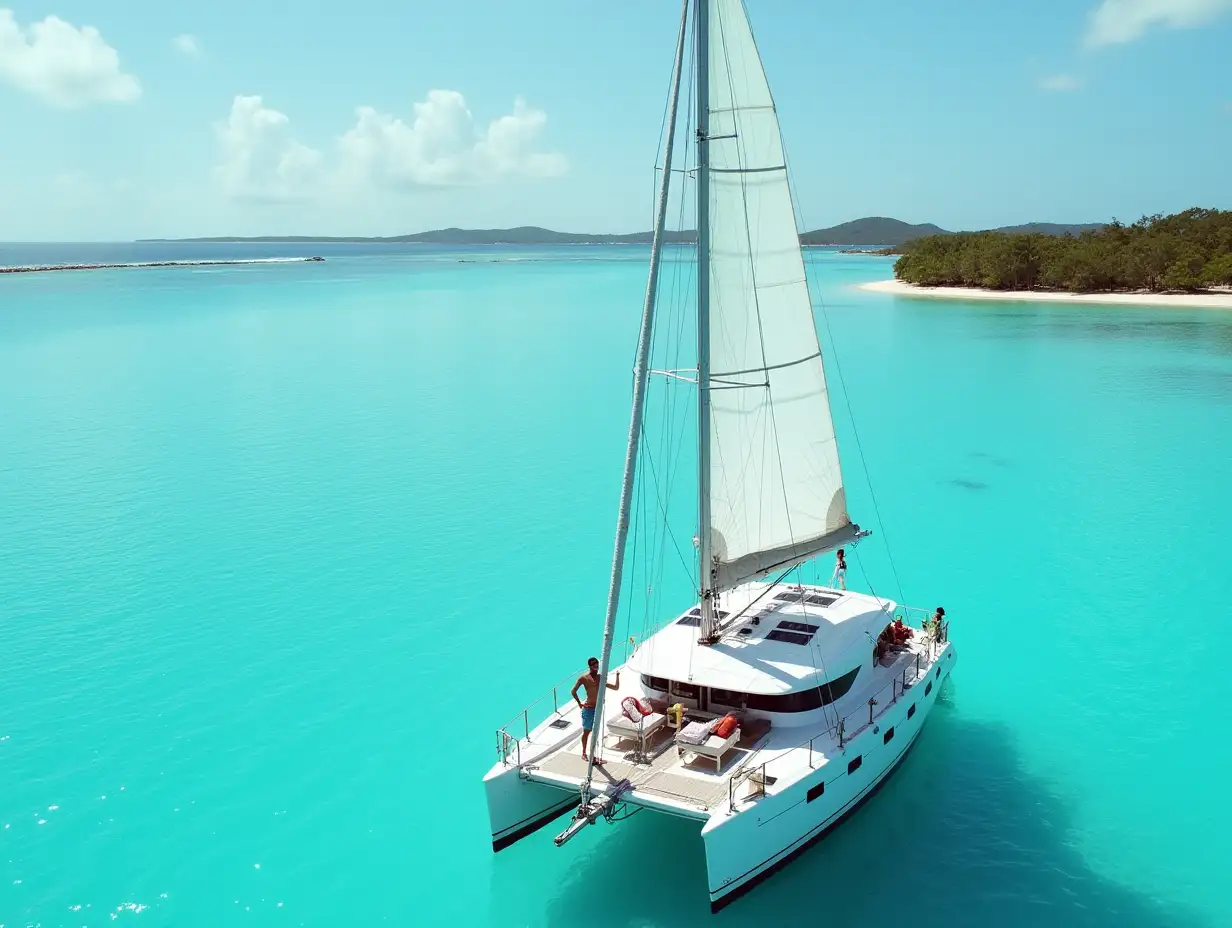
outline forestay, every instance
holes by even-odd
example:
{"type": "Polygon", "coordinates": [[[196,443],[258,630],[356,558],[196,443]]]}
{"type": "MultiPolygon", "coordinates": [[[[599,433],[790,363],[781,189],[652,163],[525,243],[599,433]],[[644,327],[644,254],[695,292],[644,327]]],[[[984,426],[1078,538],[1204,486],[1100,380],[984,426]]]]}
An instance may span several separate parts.
{"type": "Polygon", "coordinates": [[[725,589],[849,541],[859,533],[848,517],[824,371],[799,242],[780,132],[773,102],[741,0],[710,0],[709,30],[710,404],[710,516],[715,589],[725,589]]]}

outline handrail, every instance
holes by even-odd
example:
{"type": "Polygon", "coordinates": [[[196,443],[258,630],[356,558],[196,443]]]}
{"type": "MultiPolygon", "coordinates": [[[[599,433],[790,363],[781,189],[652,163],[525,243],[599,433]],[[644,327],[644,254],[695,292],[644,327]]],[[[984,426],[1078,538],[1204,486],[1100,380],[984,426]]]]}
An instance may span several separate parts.
{"type": "MultiPolygon", "coordinates": [[[[515,763],[520,767],[520,745],[523,740],[529,741],[530,725],[530,712],[550,697],[552,701],[552,715],[560,715],[559,698],[559,689],[579,677],[581,670],[567,675],[552,686],[550,690],[537,698],[521,710],[508,722],[497,729],[497,753],[501,763],[507,764],[509,755],[515,752],[510,748],[509,741],[517,746],[518,759],[515,763]],[[520,736],[510,731],[516,732],[521,729],[520,736]]],[[[621,664],[626,663],[629,657],[629,646],[627,642],[621,645],[625,651],[621,664]]],[[[536,728],[543,719],[539,719],[537,714],[536,728]]]]}
{"type": "Polygon", "coordinates": [[[814,768],[813,758],[814,742],[821,738],[837,738],[841,746],[872,725],[914,685],[926,679],[936,665],[941,646],[947,642],[948,623],[942,625],[941,640],[936,642],[930,637],[920,639],[928,644],[924,653],[916,652],[916,665],[906,667],[873,695],[866,704],[842,717],[825,731],[789,748],[776,751],[775,756],[758,764],[744,765],[729,777],[729,809],[734,812],[736,788],[755,771],[762,773],[762,790],[764,796],[766,767],[802,750],[807,750],[809,767],[814,768]],[[862,719],[860,725],[849,729],[846,722],[858,716],[862,719]],[[890,701],[884,704],[880,698],[888,688],[892,691],[890,701]],[[879,712],[874,710],[876,706],[882,706],[879,712]],[[863,720],[867,711],[867,720],[863,720]]]}

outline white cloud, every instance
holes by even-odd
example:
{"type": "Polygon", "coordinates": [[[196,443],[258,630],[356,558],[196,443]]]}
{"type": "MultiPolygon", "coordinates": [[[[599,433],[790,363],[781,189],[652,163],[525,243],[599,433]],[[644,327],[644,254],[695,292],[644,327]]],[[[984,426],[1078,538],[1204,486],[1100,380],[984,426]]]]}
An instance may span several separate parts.
{"type": "Polygon", "coordinates": [[[567,159],[560,153],[538,151],[537,143],[548,117],[517,98],[512,113],[497,118],[480,131],[462,95],[456,91],[432,90],[426,100],[414,104],[411,122],[367,107],[357,108],[355,125],[338,139],[336,157],[331,159],[291,138],[287,116],[264,106],[260,97],[236,96],[228,122],[218,127],[223,154],[215,176],[230,196],[280,200],[421,187],[476,186],[517,178],[556,177],[568,171],[567,159]]]}
{"type": "Polygon", "coordinates": [[[177,51],[189,57],[198,58],[203,55],[195,37],[190,34],[182,34],[173,38],[171,43],[173,48],[177,51]]]}
{"type": "Polygon", "coordinates": [[[302,199],[310,195],[321,174],[322,154],[290,138],[288,118],[281,112],[265,107],[261,96],[235,96],[228,120],[216,126],[221,148],[221,158],[214,175],[226,194],[239,199],[282,200],[302,199]]]}
{"type": "Polygon", "coordinates": [[[0,79],[54,105],[69,108],[100,102],[131,102],[140,96],[141,88],[136,78],[121,71],[117,52],[103,40],[97,29],[89,26],[78,28],[54,16],[48,16],[24,29],[17,23],[12,10],[0,8],[0,79]]]}
{"type": "Polygon", "coordinates": [[[1081,82],[1069,74],[1058,74],[1040,78],[1037,82],[1037,88],[1052,92],[1070,92],[1078,90],[1081,86],[1081,82]]]}
{"type": "Polygon", "coordinates": [[[410,123],[364,106],[357,110],[357,124],[340,139],[341,160],[349,178],[369,182],[377,186],[442,186],[475,185],[512,177],[549,177],[562,175],[569,165],[562,154],[536,152],[535,143],[546,122],[546,113],[528,107],[522,99],[516,100],[513,113],[494,120],[482,134],[477,128],[463,96],[456,91],[432,90],[425,101],[413,104],[414,118],[410,123]]]}
{"type": "Polygon", "coordinates": [[[1150,27],[1159,26],[1171,28],[1191,28],[1210,22],[1221,14],[1232,9],[1232,0],[1102,0],[1090,16],[1086,40],[1087,46],[1096,47],[1130,42],[1140,38],[1150,27]]]}

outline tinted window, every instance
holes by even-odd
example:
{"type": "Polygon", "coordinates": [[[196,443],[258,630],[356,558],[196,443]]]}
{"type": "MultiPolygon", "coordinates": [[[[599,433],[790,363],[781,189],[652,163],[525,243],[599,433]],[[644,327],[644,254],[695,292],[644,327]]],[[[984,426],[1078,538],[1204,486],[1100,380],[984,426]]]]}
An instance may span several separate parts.
{"type": "Polygon", "coordinates": [[[671,681],[670,686],[670,691],[672,695],[684,698],[693,699],[697,699],[699,695],[699,687],[695,685],[680,683],[675,681],[671,681]]]}
{"type": "Polygon", "coordinates": [[[926,686],[925,695],[926,697],[930,694],[933,685],[931,681],[926,686]]]}
{"type": "Polygon", "coordinates": [[[779,641],[791,643],[799,645],[807,645],[811,639],[810,635],[800,633],[792,631],[785,631],[777,628],[766,634],[765,639],[770,640],[779,641]]]}
{"type": "Polygon", "coordinates": [[[770,712],[781,712],[785,713],[806,711],[830,704],[844,695],[850,690],[861,669],[857,667],[842,676],[816,688],[789,694],[777,695],[766,695],[748,694],[747,699],[747,708],[770,712]]]}
{"type": "Polygon", "coordinates": [[[862,764],[862,756],[858,756],[849,762],[848,769],[849,775],[859,769],[862,764]]]}
{"type": "Polygon", "coordinates": [[[851,689],[861,669],[857,667],[852,670],[822,686],[822,705],[829,704],[844,696],[851,689]]]}
{"type": "Polygon", "coordinates": [[[883,744],[887,744],[893,739],[894,735],[894,728],[890,727],[885,731],[883,738],[883,744]]]}
{"type": "Polygon", "coordinates": [[[641,681],[643,686],[649,689],[665,692],[668,690],[668,681],[663,678],[658,678],[646,675],[641,675],[641,681]]]}
{"type": "Polygon", "coordinates": [[[710,689],[710,702],[721,705],[732,707],[743,707],[748,696],[744,693],[716,688],[710,689]]]}
{"type": "Polygon", "coordinates": [[[819,630],[819,626],[809,623],[793,621],[780,621],[777,626],[779,628],[797,632],[808,633],[810,636],[819,630]]]}
{"type": "Polygon", "coordinates": [[[808,790],[806,794],[806,802],[811,802],[824,794],[824,782],[819,782],[808,790]]]}
{"type": "Polygon", "coordinates": [[[916,711],[916,707],[914,704],[909,707],[906,718],[908,719],[912,718],[916,711]]]}
{"type": "Polygon", "coordinates": [[[800,712],[818,708],[822,705],[821,693],[818,689],[815,688],[795,693],[770,695],[748,694],[747,708],[770,712],[800,712]]]}

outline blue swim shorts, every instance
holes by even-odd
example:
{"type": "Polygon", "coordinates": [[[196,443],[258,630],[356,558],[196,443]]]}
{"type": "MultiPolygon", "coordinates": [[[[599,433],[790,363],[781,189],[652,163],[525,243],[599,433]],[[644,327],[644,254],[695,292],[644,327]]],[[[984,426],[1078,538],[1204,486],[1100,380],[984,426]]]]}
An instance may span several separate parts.
{"type": "Polygon", "coordinates": [[[581,709],[582,726],[585,731],[591,731],[593,726],[595,711],[594,707],[585,707],[581,709]]]}

